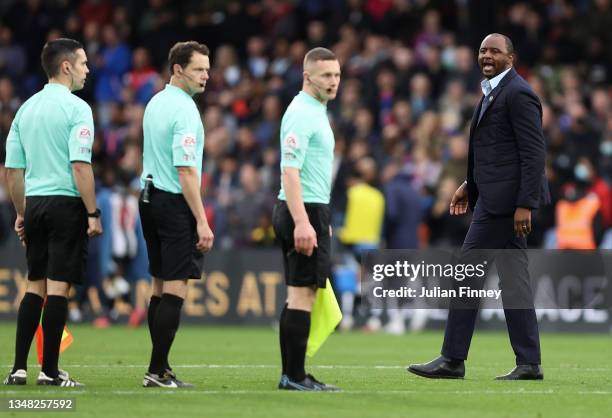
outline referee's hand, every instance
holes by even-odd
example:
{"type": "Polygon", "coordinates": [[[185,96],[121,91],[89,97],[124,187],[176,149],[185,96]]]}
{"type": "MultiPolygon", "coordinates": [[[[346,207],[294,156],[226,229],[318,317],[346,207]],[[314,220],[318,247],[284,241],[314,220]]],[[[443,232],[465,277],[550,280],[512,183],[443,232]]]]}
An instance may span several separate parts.
{"type": "Polygon", "coordinates": [[[196,247],[199,251],[203,253],[208,252],[212,248],[214,239],[214,235],[207,222],[199,222],[197,225],[198,241],[196,247]]]}
{"type": "Polygon", "coordinates": [[[102,227],[101,222],[99,217],[95,218],[92,217],[88,217],[88,228],[87,233],[89,238],[92,238],[102,234],[102,227]]]}
{"type": "Polygon", "coordinates": [[[314,229],[310,223],[307,220],[306,222],[302,222],[295,225],[294,234],[294,245],[297,252],[305,255],[310,257],[313,254],[314,248],[318,246],[317,243],[316,233],[314,229]]]}
{"type": "Polygon", "coordinates": [[[17,215],[17,216],[14,227],[16,233],[22,245],[25,246],[25,235],[24,220],[23,216],[17,215]]]}

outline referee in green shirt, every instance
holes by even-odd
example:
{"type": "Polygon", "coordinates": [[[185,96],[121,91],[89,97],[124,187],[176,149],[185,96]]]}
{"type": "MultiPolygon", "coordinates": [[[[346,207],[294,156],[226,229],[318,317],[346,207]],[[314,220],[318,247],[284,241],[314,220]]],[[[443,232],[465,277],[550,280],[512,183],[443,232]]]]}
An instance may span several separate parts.
{"type": "Polygon", "coordinates": [[[309,334],[311,311],[317,288],[324,287],[331,272],[330,245],[331,235],[329,202],[331,190],[332,169],[335,140],[326,112],[326,103],[336,97],[340,79],[340,65],[334,53],[326,48],[313,48],[304,57],[303,88],[287,108],[281,123],[281,188],[273,214],[273,224],[276,235],[281,244],[288,298],[280,317],[279,335],[282,363],[282,375],[278,388],[285,390],[314,391],[333,391],[338,389],[331,385],[326,385],[305,372],[305,356],[309,334]]]}
{"type": "Polygon", "coordinates": [[[94,135],[92,112],[87,103],[71,93],[83,88],[88,72],[86,55],[81,43],[70,39],[58,39],[45,44],[41,56],[42,65],[48,77],[48,84],[20,107],[13,121],[6,143],[6,160],[8,188],[17,214],[15,229],[26,250],[28,277],[26,292],[21,302],[18,315],[14,367],[3,383],[10,385],[24,385],[27,377],[27,359],[31,343],[39,322],[45,296],[47,300],[42,321],[44,340],[43,365],[36,384],[66,387],[82,386],[58,367],[60,343],[67,316],[67,297],[71,285],[80,284],[84,276],[88,237],[99,235],[102,231],[96,201],[94,179],[91,163],[91,154],[94,135]]]}
{"type": "Polygon", "coordinates": [[[139,207],[144,234],[147,245],[150,272],[153,277],[153,291],[148,310],[148,321],[152,344],[152,353],[149,367],[143,381],[144,387],[157,387],[172,388],[193,386],[177,379],[169,364],[168,355],[180,322],[180,312],[187,293],[187,280],[201,278],[204,253],[211,249],[213,242],[213,234],[207,222],[200,190],[204,139],[204,130],[200,113],[192,98],[195,94],[204,92],[210,69],[209,50],[205,45],[191,41],[174,44],[169,53],[168,62],[172,76],[164,90],[156,94],[146,106],[143,123],[144,136],[143,171],[141,179],[143,190],[139,207]]]}

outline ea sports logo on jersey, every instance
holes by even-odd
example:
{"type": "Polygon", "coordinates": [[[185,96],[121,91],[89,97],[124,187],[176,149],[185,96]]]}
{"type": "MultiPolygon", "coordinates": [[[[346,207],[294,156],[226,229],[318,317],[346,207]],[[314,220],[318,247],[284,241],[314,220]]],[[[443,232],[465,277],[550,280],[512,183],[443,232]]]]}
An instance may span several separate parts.
{"type": "Polygon", "coordinates": [[[85,126],[81,126],[83,127],[78,128],[77,134],[77,138],[80,143],[84,145],[89,145],[93,142],[91,130],[87,127],[85,126]]]}
{"type": "Polygon", "coordinates": [[[192,148],[196,146],[196,139],[194,135],[192,134],[188,134],[183,137],[183,147],[190,148],[192,148]]]}
{"type": "Polygon", "coordinates": [[[292,133],[289,133],[285,138],[284,143],[286,147],[290,149],[295,150],[299,148],[299,144],[298,139],[296,135],[292,133]]]}

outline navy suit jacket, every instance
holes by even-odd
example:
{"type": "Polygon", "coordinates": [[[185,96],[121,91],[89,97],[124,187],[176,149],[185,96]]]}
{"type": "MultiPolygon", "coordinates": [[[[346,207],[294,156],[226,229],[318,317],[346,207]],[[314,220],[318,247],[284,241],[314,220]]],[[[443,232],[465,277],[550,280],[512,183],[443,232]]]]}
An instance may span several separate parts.
{"type": "Polygon", "coordinates": [[[546,149],[542,126],[542,109],[539,99],[524,79],[512,68],[486,98],[482,97],[473,117],[470,130],[467,184],[469,207],[473,211],[477,201],[482,209],[491,214],[502,215],[513,213],[517,207],[536,209],[541,205],[550,204],[550,193],[544,171],[546,149]],[[483,115],[479,118],[484,99],[488,101],[483,115]]]}

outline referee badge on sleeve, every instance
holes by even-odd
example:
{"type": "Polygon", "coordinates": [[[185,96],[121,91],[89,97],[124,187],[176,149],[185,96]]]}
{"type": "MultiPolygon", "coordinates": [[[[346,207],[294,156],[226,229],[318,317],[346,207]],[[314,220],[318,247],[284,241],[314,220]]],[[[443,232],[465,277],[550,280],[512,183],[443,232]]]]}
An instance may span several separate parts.
{"type": "Polygon", "coordinates": [[[86,126],[82,126],[77,129],[77,140],[78,140],[80,144],[90,146],[93,142],[93,138],[91,130],[86,126]]]}
{"type": "Polygon", "coordinates": [[[299,147],[299,141],[297,136],[293,133],[288,133],[285,138],[283,142],[285,147],[289,150],[293,150],[294,151],[298,149],[299,147]]]}
{"type": "Polygon", "coordinates": [[[184,159],[186,161],[195,161],[196,136],[192,133],[187,133],[189,134],[184,135],[181,141],[181,145],[183,149],[184,159]]]}

